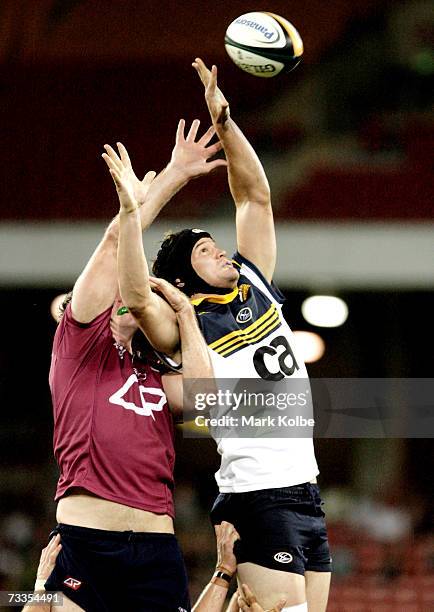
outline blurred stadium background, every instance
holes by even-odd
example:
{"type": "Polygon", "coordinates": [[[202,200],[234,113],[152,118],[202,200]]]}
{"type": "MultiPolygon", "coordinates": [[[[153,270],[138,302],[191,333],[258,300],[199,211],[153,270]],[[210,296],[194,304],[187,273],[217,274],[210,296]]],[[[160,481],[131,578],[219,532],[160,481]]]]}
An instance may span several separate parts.
{"type": "MultiPolygon", "coordinates": [[[[49,313],[52,299],[69,289],[117,208],[115,193],[101,156],[103,143],[125,142],[137,170],[162,169],[170,156],[178,118],[199,118],[208,123],[202,88],[190,65],[195,55],[219,66],[221,85],[231,103],[232,114],[251,139],[265,165],[270,180],[279,238],[279,260],[276,279],[288,298],[286,312],[293,329],[318,332],[326,343],[323,357],[308,367],[312,377],[432,377],[434,291],[432,154],[434,141],[433,86],[433,11],[429,1],[337,0],[291,3],[275,0],[248,5],[242,0],[203,2],[116,0],[4,0],[0,5],[0,101],[2,106],[0,244],[0,301],[3,320],[0,347],[0,589],[31,589],[40,551],[54,522],[53,496],[57,474],[51,451],[51,408],[47,380],[51,343],[56,324],[49,313]],[[288,76],[265,81],[240,72],[224,53],[223,38],[228,23],[247,10],[271,10],[293,21],[305,41],[304,64],[288,76]],[[350,314],[342,327],[323,329],[306,323],[300,310],[303,299],[317,292],[338,295],[346,301],[350,314]]],[[[434,609],[433,450],[432,418],[427,419],[426,439],[321,439],[316,444],[335,567],[329,610],[335,612],[381,611],[426,612],[434,609]]],[[[185,440],[178,431],[177,478],[177,531],[188,565],[193,600],[207,582],[215,562],[214,536],[206,517],[216,491],[213,475],[218,461],[212,440],[185,440]]],[[[192,183],[171,203],[146,238],[148,252],[154,255],[164,230],[198,225],[208,227],[229,250],[234,243],[233,216],[224,171],[192,183]]]]}

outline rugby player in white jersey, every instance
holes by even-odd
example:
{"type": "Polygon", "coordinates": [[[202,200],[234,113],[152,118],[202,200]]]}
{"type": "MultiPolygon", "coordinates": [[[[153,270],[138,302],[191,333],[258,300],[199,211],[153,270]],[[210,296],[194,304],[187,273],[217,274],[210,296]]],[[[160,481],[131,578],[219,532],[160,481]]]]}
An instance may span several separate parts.
{"type": "MultiPolygon", "coordinates": [[[[282,315],[283,296],[272,282],[276,259],[276,240],[268,181],[256,153],[230,116],[228,103],[217,85],[217,67],[211,70],[198,58],[193,64],[205,87],[205,98],[215,130],[226,154],[229,185],[236,208],[237,251],[231,260],[216,244],[208,232],[195,229],[183,230],[164,239],[153,268],[154,274],[174,283],[188,295],[195,306],[200,327],[208,345],[216,379],[236,377],[272,380],[308,377],[305,366],[295,349],[293,335],[282,315]]],[[[219,441],[218,451],[223,457],[216,477],[220,492],[210,515],[215,525],[227,520],[234,524],[241,537],[237,552],[239,582],[251,584],[263,608],[271,608],[277,597],[287,600],[285,610],[296,612],[322,612],[326,609],[331,573],[331,562],[323,511],[316,479],[318,471],[311,437],[254,439],[235,437],[219,441]]],[[[140,233],[137,206],[127,180],[112,172],[124,213],[121,217],[118,270],[122,298],[143,329],[156,349],[171,354],[180,340],[176,322],[164,319],[159,297],[152,291],[140,233]]]]}

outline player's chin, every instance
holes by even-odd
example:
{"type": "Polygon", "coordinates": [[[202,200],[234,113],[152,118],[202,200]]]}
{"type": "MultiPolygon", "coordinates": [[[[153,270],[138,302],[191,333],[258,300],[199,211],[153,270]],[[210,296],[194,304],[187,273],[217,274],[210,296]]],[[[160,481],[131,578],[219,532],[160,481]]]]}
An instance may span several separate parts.
{"type": "Polygon", "coordinates": [[[228,266],[224,271],[224,276],[225,280],[233,282],[238,281],[239,277],[239,273],[235,267],[230,267],[228,266]]]}

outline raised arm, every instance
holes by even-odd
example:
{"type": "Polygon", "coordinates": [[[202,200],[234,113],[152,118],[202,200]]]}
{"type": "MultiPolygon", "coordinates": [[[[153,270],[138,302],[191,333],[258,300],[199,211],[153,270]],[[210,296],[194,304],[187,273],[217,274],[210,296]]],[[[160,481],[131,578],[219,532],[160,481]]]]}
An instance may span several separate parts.
{"type": "Polygon", "coordinates": [[[121,156],[117,156],[113,149],[106,147],[107,152],[104,156],[116,186],[120,203],[118,259],[118,273],[121,296],[154,348],[173,357],[179,346],[179,328],[174,311],[162,298],[151,291],[149,280],[149,271],[143,248],[141,233],[144,225],[149,225],[168,200],[173,195],[190,179],[208,173],[218,166],[227,165],[225,160],[208,161],[221,147],[220,143],[208,145],[215,133],[212,127],[196,142],[199,120],[194,120],[186,138],[184,134],[185,121],[181,120],[178,126],[175,145],[169,165],[150,187],[144,203],[141,207],[134,188],[136,179],[132,172],[131,164],[124,147],[118,145],[121,156]]]}
{"type": "MultiPolygon", "coordinates": [[[[118,142],[119,156],[110,145],[105,145],[106,152],[102,155],[109,167],[118,170],[122,167],[140,211],[140,222],[142,230],[147,229],[164,206],[189,180],[208,173],[218,167],[226,164],[225,160],[208,161],[222,148],[220,143],[209,144],[215,133],[213,126],[196,142],[196,137],[199,124],[198,120],[194,121],[186,137],[184,136],[185,120],[180,120],[178,127],[175,146],[169,164],[151,183],[152,175],[147,174],[142,181],[134,173],[126,148],[118,142]]],[[[80,322],[87,323],[91,321],[113,303],[118,291],[117,264],[117,254],[119,230],[119,215],[112,220],[102,239],[74,286],[72,301],[72,310],[74,318],[80,322]]]]}
{"type": "Polygon", "coordinates": [[[215,527],[217,550],[217,560],[216,569],[210,582],[205,588],[196,603],[192,608],[192,612],[221,612],[225,603],[230,582],[236,571],[237,564],[233,549],[235,541],[239,539],[239,535],[233,525],[227,522],[223,522],[215,527]]]}
{"type": "Polygon", "coordinates": [[[240,253],[255,264],[270,282],[274,272],[276,258],[276,245],[273,215],[271,204],[269,185],[262,165],[254,150],[240,129],[230,116],[228,102],[217,85],[217,68],[213,65],[211,72],[199,57],[193,64],[205,88],[205,98],[216,133],[223,146],[228,164],[228,177],[230,190],[236,206],[236,224],[238,249],[240,253]]]}

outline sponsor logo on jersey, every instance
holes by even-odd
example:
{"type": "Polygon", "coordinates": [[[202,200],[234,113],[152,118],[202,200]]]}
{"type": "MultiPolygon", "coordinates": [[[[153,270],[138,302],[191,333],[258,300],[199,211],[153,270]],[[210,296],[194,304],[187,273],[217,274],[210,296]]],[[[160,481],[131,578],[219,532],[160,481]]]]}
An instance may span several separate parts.
{"type": "Polygon", "coordinates": [[[284,552],[279,552],[274,555],[274,558],[277,562],[282,563],[289,563],[293,561],[293,557],[290,553],[284,552]]]}
{"type": "Polygon", "coordinates": [[[280,317],[275,305],[271,304],[270,308],[260,317],[250,325],[243,329],[237,329],[223,336],[217,340],[209,344],[209,348],[215,351],[225,357],[250,344],[255,344],[270,334],[275,329],[281,325],[280,317]]]}
{"type": "Polygon", "coordinates": [[[69,577],[63,581],[63,585],[64,584],[70,588],[75,591],[79,589],[82,583],[80,580],[75,579],[71,577],[69,577]]]}
{"type": "Polygon", "coordinates": [[[235,320],[239,323],[244,323],[252,319],[253,316],[252,311],[249,307],[244,307],[246,308],[241,309],[237,315],[235,320]]]}
{"type": "Polygon", "coordinates": [[[155,421],[154,412],[161,412],[163,409],[166,402],[166,397],[162,389],[151,387],[146,387],[140,384],[136,374],[132,374],[127,380],[122,387],[111,396],[108,401],[113,404],[118,405],[127,410],[132,410],[137,414],[143,416],[149,416],[155,421]],[[127,401],[125,398],[130,388],[136,385],[138,385],[141,406],[137,406],[133,401],[127,401]],[[156,403],[147,401],[145,395],[149,397],[154,397],[158,400],[156,403]]]}

